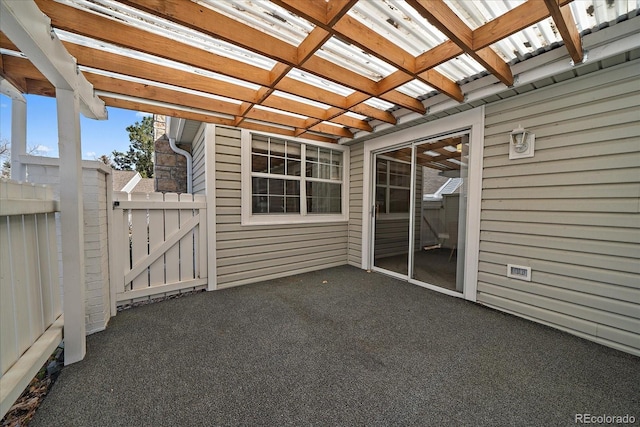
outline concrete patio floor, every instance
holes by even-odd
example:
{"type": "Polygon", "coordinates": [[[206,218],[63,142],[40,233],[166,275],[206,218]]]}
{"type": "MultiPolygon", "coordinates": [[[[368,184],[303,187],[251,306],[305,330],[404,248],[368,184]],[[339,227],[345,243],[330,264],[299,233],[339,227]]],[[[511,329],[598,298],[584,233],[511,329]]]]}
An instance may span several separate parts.
{"type": "Polygon", "coordinates": [[[202,293],[127,310],[112,319],[107,330],[88,337],[86,360],[65,368],[30,426],[340,425],[575,425],[575,414],[631,415],[640,420],[640,358],[528,321],[383,276],[346,266],[221,291],[202,293]]]}

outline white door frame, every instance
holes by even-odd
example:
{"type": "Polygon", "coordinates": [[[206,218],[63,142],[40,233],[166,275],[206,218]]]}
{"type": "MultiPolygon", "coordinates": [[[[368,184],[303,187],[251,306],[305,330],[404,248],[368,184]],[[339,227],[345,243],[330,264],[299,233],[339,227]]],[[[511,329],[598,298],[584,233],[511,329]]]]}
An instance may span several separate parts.
{"type": "Polygon", "coordinates": [[[450,295],[459,297],[476,302],[477,292],[478,258],[480,235],[480,210],[482,182],[484,131],[484,105],[471,110],[379,137],[365,142],[364,147],[362,225],[362,268],[369,270],[373,267],[371,252],[372,222],[372,211],[373,199],[372,190],[373,174],[375,170],[372,161],[374,152],[406,142],[435,138],[439,136],[469,129],[470,162],[468,170],[469,177],[466,226],[466,239],[464,277],[464,291],[462,295],[456,292],[409,279],[409,282],[450,295]]]}

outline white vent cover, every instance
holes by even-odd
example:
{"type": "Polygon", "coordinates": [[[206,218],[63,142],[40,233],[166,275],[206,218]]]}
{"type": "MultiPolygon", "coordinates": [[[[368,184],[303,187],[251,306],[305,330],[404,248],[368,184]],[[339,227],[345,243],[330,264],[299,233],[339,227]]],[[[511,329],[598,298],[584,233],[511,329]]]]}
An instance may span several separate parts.
{"type": "Polygon", "coordinates": [[[519,265],[507,264],[507,277],[527,281],[531,281],[531,267],[521,266],[519,265]]]}

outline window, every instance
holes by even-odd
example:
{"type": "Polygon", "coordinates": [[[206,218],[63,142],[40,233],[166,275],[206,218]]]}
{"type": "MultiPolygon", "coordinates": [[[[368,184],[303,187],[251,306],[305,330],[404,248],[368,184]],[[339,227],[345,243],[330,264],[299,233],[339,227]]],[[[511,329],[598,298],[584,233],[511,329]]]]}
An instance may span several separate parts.
{"type": "Polygon", "coordinates": [[[334,144],[314,143],[283,139],[282,137],[262,135],[243,130],[243,224],[301,222],[346,221],[345,159],[348,148],[334,144]]]}
{"type": "Polygon", "coordinates": [[[408,213],[410,208],[411,165],[409,164],[377,157],[376,166],[376,202],[379,214],[402,213],[408,213]]]}

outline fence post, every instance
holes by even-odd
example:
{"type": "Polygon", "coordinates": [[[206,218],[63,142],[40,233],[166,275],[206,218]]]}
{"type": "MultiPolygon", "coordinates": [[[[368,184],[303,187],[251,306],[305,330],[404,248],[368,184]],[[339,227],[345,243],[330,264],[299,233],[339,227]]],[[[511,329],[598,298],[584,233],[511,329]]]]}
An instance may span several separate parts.
{"type": "Polygon", "coordinates": [[[82,360],[86,353],[85,296],[84,227],[81,156],[79,105],[78,95],[72,90],[57,88],[56,93],[57,104],[60,163],[60,181],[61,223],[64,297],[63,301],[65,349],[65,365],[82,360]]]}
{"type": "Polygon", "coordinates": [[[122,201],[128,199],[127,193],[118,192],[113,194],[113,205],[108,208],[113,210],[112,225],[109,230],[109,246],[110,268],[110,290],[111,312],[112,316],[116,315],[117,293],[124,291],[124,271],[125,255],[127,260],[129,255],[129,247],[125,245],[123,238],[124,222],[124,211],[116,206],[122,201]]]}

